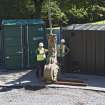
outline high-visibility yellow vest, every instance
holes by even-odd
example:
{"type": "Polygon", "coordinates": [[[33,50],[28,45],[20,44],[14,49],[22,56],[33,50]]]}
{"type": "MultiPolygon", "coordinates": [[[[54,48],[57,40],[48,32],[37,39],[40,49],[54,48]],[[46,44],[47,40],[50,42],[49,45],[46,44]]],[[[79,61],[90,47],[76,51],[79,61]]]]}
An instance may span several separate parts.
{"type": "Polygon", "coordinates": [[[45,58],[43,54],[37,54],[37,61],[43,61],[45,58]]]}
{"type": "Polygon", "coordinates": [[[58,45],[58,49],[57,54],[58,57],[64,57],[65,55],[65,45],[58,45]]]}
{"type": "Polygon", "coordinates": [[[39,53],[37,55],[37,61],[43,61],[46,57],[45,53],[45,49],[43,47],[42,49],[38,49],[39,51],[39,53]]]}
{"type": "Polygon", "coordinates": [[[61,51],[60,52],[61,57],[64,57],[65,55],[65,45],[61,45],[60,48],[61,51]]]}

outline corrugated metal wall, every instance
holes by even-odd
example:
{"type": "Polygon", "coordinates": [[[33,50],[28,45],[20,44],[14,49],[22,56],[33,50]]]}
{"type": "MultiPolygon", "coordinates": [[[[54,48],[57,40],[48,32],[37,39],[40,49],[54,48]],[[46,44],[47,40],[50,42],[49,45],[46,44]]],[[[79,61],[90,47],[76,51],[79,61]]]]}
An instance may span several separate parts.
{"type": "Polygon", "coordinates": [[[42,25],[5,25],[3,29],[2,36],[4,36],[4,39],[1,40],[4,40],[3,45],[4,43],[3,49],[4,47],[4,62],[5,60],[4,64],[5,68],[10,69],[20,69],[34,67],[36,62],[35,53],[37,46],[40,41],[43,42],[44,42],[45,33],[43,28],[42,25]]]}
{"type": "Polygon", "coordinates": [[[5,67],[9,69],[16,69],[16,68],[18,69],[23,68],[23,49],[22,44],[23,46],[22,37],[23,33],[21,32],[23,32],[22,27],[18,26],[14,25],[16,26],[13,25],[11,26],[4,26],[3,32],[4,38],[4,48],[5,56],[4,54],[5,58],[5,67]]]}
{"type": "Polygon", "coordinates": [[[0,31],[0,67],[2,63],[2,38],[1,29],[0,31]]]}
{"type": "MultiPolygon", "coordinates": [[[[17,24],[19,25],[4,25],[1,33],[1,30],[0,33],[0,64],[2,63],[4,66],[4,68],[11,69],[19,69],[28,68],[32,68],[36,66],[36,54],[35,52],[39,42],[44,42],[46,49],[48,45],[47,42],[47,34],[49,34],[49,30],[45,30],[43,25],[39,24],[34,24],[36,25],[27,24],[23,25],[17,24]]],[[[54,34],[57,34],[57,38],[60,38],[60,28],[58,29],[53,29],[54,34]]]]}
{"type": "Polygon", "coordinates": [[[4,38],[2,34],[2,30],[3,31],[1,28],[0,33],[0,68],[2,68],[4,63],[4,52],[3,45],[4,47],[3,43],[3,40],[2,39],[4,38]]]}
{"type": "Polygon", "coordinates": [[[85,30],[74,30],[76,31],[70,30],[64,30],[62,34],[66,41],[66,43],[71,49],[71,56],[70,56],[66,59],[66,63],[67,63],[69,58],[69,64],[68,63],[66,68],[70,68],[66,70],[68,71],[66,72],[76,72],[80,73],[97,74],[101,75],[105,74],[105,31],[85,30]]]}
{"type": "Polygon", "coordinates": [[[43,42],[45,44],[44,40],[45,42],[44,37],[46,37],[45,34],[45,32],[41,25],[35,25],[37,26],[31,25],[30,24],[27,28],[27,34],[28,32],[27,36],[28,34],[27,38],[27,42],[28,50],[27,50],[29,55],[27,56],[28,60],[28,63],[27,64],[32,67],[34,67],[36,62],[36,58],[34,57],[36,57],[36,53],[35,52],[38,46],[39,41],[40,42],[43,42]]]}

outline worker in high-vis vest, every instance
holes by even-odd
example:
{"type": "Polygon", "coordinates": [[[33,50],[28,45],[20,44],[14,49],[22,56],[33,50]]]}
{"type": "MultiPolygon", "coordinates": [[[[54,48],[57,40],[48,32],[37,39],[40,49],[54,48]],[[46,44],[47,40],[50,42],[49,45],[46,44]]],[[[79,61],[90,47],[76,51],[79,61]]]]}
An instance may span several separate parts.
{"type": "Polygon", "coordinates": [[[46,57],[46,51],[48,51],[44,48],[44,44],[43,43],[39,43],[39,46],[37,50],[36,51],[37,55],[36,60],[37,58],[37,70],[36,74],[38,78],[42,79],[43,77],[44,65],[45,65],[46,57]]]}
{"type": "Polygon", "coordinates": [[[66,55],[70,52],[70,48],[68,48],[65,44],[65,40],[63,39],[61,39],[61,42],[59,46],[58,44],[58,53],[57,51],[58,61],[61,69],[61,73],[64,73],[64,62],[65,64],[64,60],[66,55]]]}

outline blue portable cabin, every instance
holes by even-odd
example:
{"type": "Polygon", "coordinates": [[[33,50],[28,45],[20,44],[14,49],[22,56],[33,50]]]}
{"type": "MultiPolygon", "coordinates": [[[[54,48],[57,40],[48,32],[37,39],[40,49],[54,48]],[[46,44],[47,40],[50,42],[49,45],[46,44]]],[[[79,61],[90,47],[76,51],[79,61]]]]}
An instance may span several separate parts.
{"type": "Polygon", "coordinates": [[[6,20],[2,20],[3,30],[2,34],[3,36],[3,41],[4,39],[3,43],[4,47],[3,45],[4,51],[3,49],[4,53],[4,64],[7,69],[21,69],[30,67],[34,67],[36,62],[35,59],[35,51],[39,42],[44,42],[45,38],[45,31],[44,26],[45,22],[41,19],[10,19],[6,20]]]}

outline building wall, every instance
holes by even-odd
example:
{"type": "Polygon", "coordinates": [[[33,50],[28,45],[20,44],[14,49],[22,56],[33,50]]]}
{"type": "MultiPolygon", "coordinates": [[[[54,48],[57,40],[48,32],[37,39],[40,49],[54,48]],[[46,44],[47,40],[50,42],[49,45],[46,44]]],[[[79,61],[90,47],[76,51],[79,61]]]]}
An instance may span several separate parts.
{"type": "Polygon", "coordinates": [[[71,72],[85,73],[92,74],[96,74],[101,75],[105,74],[105,31],[97,31],[93,30],[95,31],[89,30],[74,30],[76,31],[70,30],[64,30],[62,34],[66,41],[66,43],[71,49],[71,56],[67,59],[66,59],[68,63],[68,59],[69,59],[69,63],[70,62],[67,66],[69,69],[66,71],[71,72]],[[71,68],[70,66],[71,64],[71,68]]]}
{"type": "MultiPolygon", "coordinates": [[[[19,25],[4,25],[2,30],[0,32],[0,62],[2,62],[4,68],[11,69],[16,69],[20,70],[24,68],[32,68],[36,67],[36,54],[35,52],[38,46],[39,42],[43,42],[46,48],[48,47],[47,38],[47,34],[49,34],[49,30],[48,29],[44,29],[43,25],[39,24],[31,25],[32,24],[27,25],[23,25],[17,24],[19,25]]],[[[57,35],[58,42],[59,44],[60,38],[60,28],[53,28],[53,33],[57,35]]],[[[1,64],[0,66],[1,68],[1,64]]]]}
{"type": "Polygon", "coordinates": [[[44,42],[44,35],[45,33],[43,28],[41,28],[41,25],[5,25],[3,28],[1,35],[2,36],[1,39],[3,45],[2,48],[4,53],[2,54],[1,54],[4,58],[4,68],[11,69],[16,69],[31,68],[29,67],[33,68],[34,67],[36,62],[36,58],[35,58],[36,56],[35,51],[37,47],[39,42],[44,42]]]}

